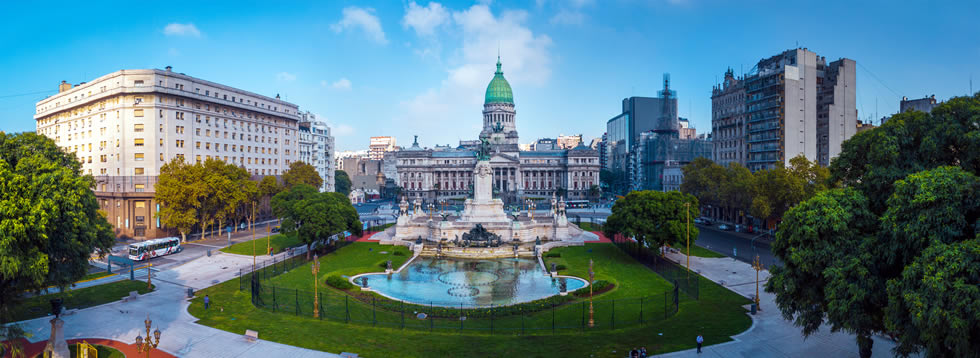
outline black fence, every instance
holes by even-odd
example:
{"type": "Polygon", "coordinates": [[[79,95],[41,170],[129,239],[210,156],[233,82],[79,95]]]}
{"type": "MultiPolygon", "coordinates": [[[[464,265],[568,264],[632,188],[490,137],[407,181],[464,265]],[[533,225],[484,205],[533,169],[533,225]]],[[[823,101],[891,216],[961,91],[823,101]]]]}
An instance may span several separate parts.
{"type": "Polygon", "coordinates": [[[661,294],[638,298],[589,300],[587,296],[572,300],[571,294],[560,299],[549,299],[516,305],[480,308],[443,306],[433,303],[422,305],[387,299],[368,293],[360,294],[356,290],[350,295],[324,294],[328,288],[324,287],[316,292],[263,284],[261,276],[256,276],[250,280],[252,299],[255,306],[273,311],[325,320],[373,326],[434,331],[476,331],[492,334],[528,334],[555,333],[561,331],[606,330],[641,325],[666,319],[677,313],[681,297],[676,286],[671,290],[661,294]]]}
{"type": "MultiPolygon", "coordinates": [[[[676,284],[667,292],[639,298],[607,299],[589,299],[587,292],[571,292],[564,296],[557,295],[544,299],[515,305],[483,307],[465,307],[439,303],[417,304],[387,299],[371,292],[361,291],[356,287],[343,294],[325,285],[317,291],[280,287],[268,284],[267,280],[302,266],[309,263],[302,254],[288,259],[269,261],[252,271],[240,270],[239,291],[250,291],[253,305],[273,311],[325,320],[364,325],[435,331],[477,331],[492,334],[543,334],[561,331],[612,329],[641,325],[666,319],[677,313],[680,302],[687,297],[680,295],[676,284]]],[[[326,246],[321,252],[334,251],[338,246],[326,246]]]]}
{"type": "Polygon", "coordinates": [[[699,300],[700,276],[694,272],[690,272],[685,268],[661,256],[658,252],[630,239],[618,237],[613,240],[617,246],[626,253],[652,270],[670,282],[676,287],[695,300],[699,300]]]}

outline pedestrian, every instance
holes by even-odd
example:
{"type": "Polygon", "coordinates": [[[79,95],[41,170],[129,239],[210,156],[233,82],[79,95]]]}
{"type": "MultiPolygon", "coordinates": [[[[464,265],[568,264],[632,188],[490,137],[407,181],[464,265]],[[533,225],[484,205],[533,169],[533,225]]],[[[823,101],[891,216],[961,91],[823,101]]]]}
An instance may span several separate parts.
{"type": "Polygon", "coordinates": [[[737,247],[733,247],[733,261],[736,260],[737,254],[737,247]]]}
{"type": "Polygon", "coordinates": [[[702,353],[702,350],[701,350],[703,342],[703,336],[699,334],[696,339],[697,345],[697,352],[698,354],[702,353]]]}
{"type": "Polygon", "coordinates": [[[210,304],[209,295],[206,295],[204,299],[205,310],[206,309],[208,309],[210,304]]]}
{"type": "Polygon", "coordinates": [[[640,352],[639,354],[640,358],[646,358],[647,356],[647,352],[644,346],[640,348],[640,352]]]}
{"type": "Polygon", "coordinates": [[[638,350],[635,348],[634,348],[629,351],[629,357],[632,358],[637,358],[638,356],[638,350]]]}

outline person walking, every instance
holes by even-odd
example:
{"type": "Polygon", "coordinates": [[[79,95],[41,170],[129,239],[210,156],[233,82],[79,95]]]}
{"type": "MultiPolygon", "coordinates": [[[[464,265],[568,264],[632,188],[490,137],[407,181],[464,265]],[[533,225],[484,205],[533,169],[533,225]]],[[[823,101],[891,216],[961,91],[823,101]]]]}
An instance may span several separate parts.
{"type": "Polygon", "coordinates": [[[210,299],[209,301],[209,295],[206,295],[204,299],[205,310],[209,308],[210,299]]]}
{"type": "Polygon", "coordinates": [[[702,353],[702,350],[701,350],[703,342],[703,336],[699,334],[696,339],[697,347],[697,352],[698,354],[702,353]]]}

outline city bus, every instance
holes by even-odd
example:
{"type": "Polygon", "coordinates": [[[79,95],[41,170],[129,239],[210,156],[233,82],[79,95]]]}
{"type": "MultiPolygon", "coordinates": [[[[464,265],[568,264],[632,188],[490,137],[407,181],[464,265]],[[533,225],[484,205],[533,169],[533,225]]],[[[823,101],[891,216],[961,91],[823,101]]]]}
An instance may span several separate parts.
{"type": "Polygon", "coordinates": [[[589,208],[591,203],[587,200],[569,200],[567,201],[566,202],[566,207],[569,208],[589,208]]]}
{"type": "Polygon", "coordinates": [[[155,257],[167,255],[179,252],[183,249],[180,245],[180,239],[176,237],[153,239],[129,245],[129,259],[136,261],[140,261],[155,257]]]}

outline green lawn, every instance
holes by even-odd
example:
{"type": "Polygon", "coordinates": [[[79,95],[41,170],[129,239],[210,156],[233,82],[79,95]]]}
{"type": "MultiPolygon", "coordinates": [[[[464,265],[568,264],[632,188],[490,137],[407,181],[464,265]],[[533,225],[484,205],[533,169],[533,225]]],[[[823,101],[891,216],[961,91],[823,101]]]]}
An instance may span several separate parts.
{"type": "MultiPolygon", "coordinates": [[[[256,255],[268,255],[267,247],[271,246],[277,254],[287,248],[302,245],[302,242],[294,235],[275,234],[268,238],[260,238],[255,240],[254,250],[256,255]]],[[[252,240],[239,243],[220,249],[221,252],[250,256],[253,255],[253,245],[252,240]]]]}
{"type": "Polygon", "coordinates": [[[99,272],[91,273],[86,275],[76,282],[81,282],[88,281],[100,278],[107,276],[112,275],[112,274],[105,271],[101,271],[99,272]]]}
{"type": "Polygon", "coordinates": [[[13,322],[47,316],[51,311],[50,299],[63,298],[65,309],[77,309],[95,306],[115,301],[127,296],[132,291],[138,291],[141,295],[149,292],[146,282],[140,281],[123,280],[105,284],[27,298],[13,308],[10,312],[13,322]]]}
{"type": "MultiPolygon", "coordinates": [[[[691,245],[690,250],[690,256],[709,258],[721,258],[726,256],[711,250],[702,247],[697,245],[691,245]]],[[[677,249],[686,254],[686,247],[678,247],[677,249]]]]}
{"type": "MultiPolygon", "coordinates": [[[[97,356],[101,358],[125,358],[124,354],[118,350],[111,347],[100,345],[93,345],[97,350],[97,356]]],[[[70,357],[77,357],[77,343],[69,345],[70,357]]]]}
{"type": "MultiPolygon", "coordinates": [[[[506,355],[532,357],[570,356],[621,357],[632,347],[644,346],[653,354],[692,348],[696,335],[703,334],[708,345],[730,340],[730,336],[743,331],[752,324],[742,306],[750,301],[707,280],[702,280],[701,301],[682,298],[678,313],[663,320],[663,301],[643,303],[649,307],[660,306],[660,317],[647,310],[646,325],[588,331],[577,329],[558,330],[553,336],[551,330],[527,331],[527,335],[518,335],[519,329],[501,333],[500,329],[513,327],[514,317],[500,317],[494,321],[496,332],[467,330],[482,327],[488,320],[464,321],[468,329],[459,334],[450,328],[460,321],[436,320],[434,333],[418,329],[388,327],[313,318],[306,309],[298,317],[291,309],[277,312],[252,306],[248,291],[240,291],[237,279],[199,291],[188,311],[199,319],[198,323],[239,334],[248,329],[257,330],[262,339],[329,352],[355,352],[365,356],[499,356],[506,355]],[[212,308],[204,311],[202,297],[210,294],[212,308]]],[[[608,280],[617,284],[615,289],[600,296],[596,300],[619,299],[615,309],[617,320],[638,305],[625,304],[623,298],[643,295],[662,297],[669,286],[665,281],[609,244],[589,244],[583,247],[572,247],[553,250],[562,256],[548,259],[567,266],[569,275],[587,277],[589,256],[596,261],[596,278],[608,280]]],[[[393,252],[404,248],[367,243],[354,243],[321,258],[320,280],[331,274],[353,274],[380,270],[379,264],[391,258],[395,267],[410,256],[394,256],[393,252]]],[[[312,283],[310,267],[306,264],[269,281],[283,287],[294,287],[308,290],[312,283]]],[[[371,311],[369,305],[349,297],[347,301],[353,316],[374,313],[379,322],[399,322],[400,313],[381,310],[371,311]]],[[[346,293],[321,286],[325,317],[343,308],[346,293]]],[[[556,321],[578,325],[583,306],[580,301],[555,309],[556,321]]],[[[525,317],[528,327],[545,322],[550,326],[552,312],[548,310],[525,317]]],[[[596,306],[597,326],[607,327],[609,319],[603,306],[596,306]]],[[[417,320],[408,311],[405,324],[409,327],[427,327],[428,321],[417,320]]]]}

